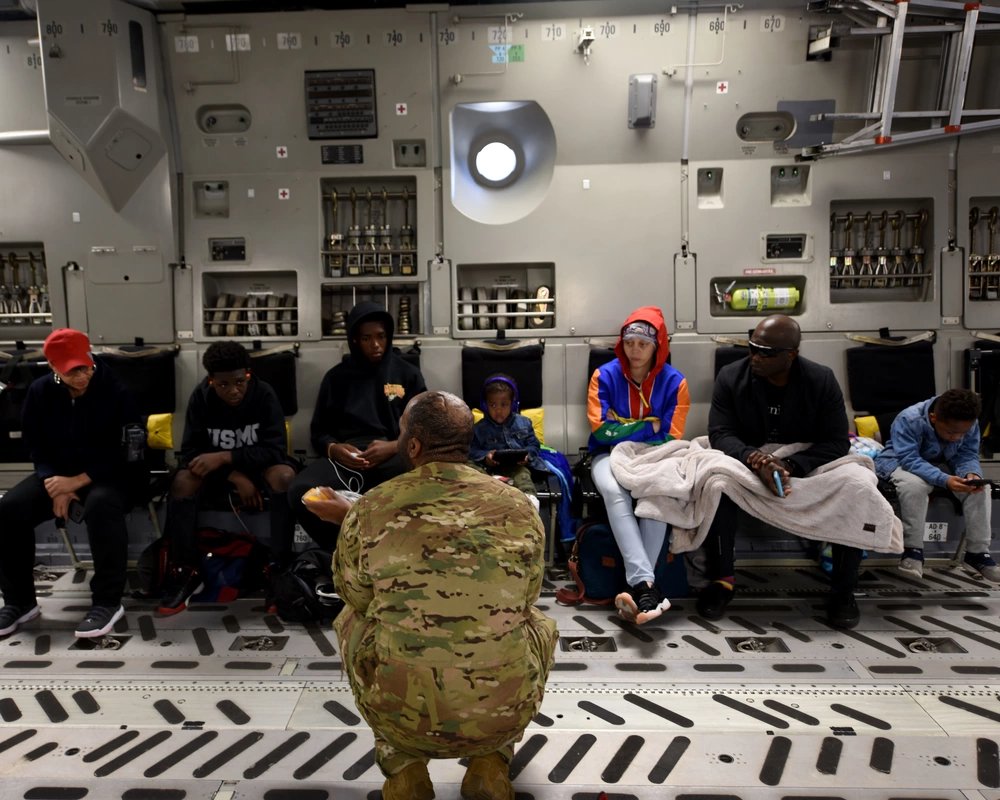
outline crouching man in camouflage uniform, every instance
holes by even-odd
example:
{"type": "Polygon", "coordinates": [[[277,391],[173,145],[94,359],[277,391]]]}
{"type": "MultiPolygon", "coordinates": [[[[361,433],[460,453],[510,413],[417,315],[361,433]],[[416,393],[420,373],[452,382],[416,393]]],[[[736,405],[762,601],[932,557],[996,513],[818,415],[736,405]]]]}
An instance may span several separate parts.
{"type": "Polygon", "coordinates": [[[410,402],[402,418],[398,449],[413,469],[367,492],[346,514],[334,558],[335,584],[347,605],[334,624],[358,708],[374,732],[378,765],[386,776],[382,797],[386,800],[423,800],[435,797],[426,764],[430,758],[470,758],[461,793],[468,800],[513,800],[514,792],[507,772],[514,746],[541,703],[557,637],[555,623],[534,608],[542,583],[544,534],[538,515],[523,493],[466,465],[474,425],[470,411],[457,396],[441,392],[424,392],[410,402]]]}

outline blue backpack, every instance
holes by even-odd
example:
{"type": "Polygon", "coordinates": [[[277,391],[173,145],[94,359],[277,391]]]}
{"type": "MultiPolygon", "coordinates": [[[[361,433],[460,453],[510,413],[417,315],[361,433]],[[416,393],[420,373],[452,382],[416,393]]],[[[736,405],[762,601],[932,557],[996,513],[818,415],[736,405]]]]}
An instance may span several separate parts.
{"type": "MultiPolygon", "coordinates": [[[[587,519],[578,528],[568,565],[576,586],[566,586],[556,592],[556,601],[567,606],[585,603],[597,605],[611,605],[617,594],[628,589],[623,559],[607,521],[587,519]]],[[[670,552],[668,536],[654,566],[654,578],[656,586],[666,598],[686,597],[689,592],[685,560],[670,552]]]]}

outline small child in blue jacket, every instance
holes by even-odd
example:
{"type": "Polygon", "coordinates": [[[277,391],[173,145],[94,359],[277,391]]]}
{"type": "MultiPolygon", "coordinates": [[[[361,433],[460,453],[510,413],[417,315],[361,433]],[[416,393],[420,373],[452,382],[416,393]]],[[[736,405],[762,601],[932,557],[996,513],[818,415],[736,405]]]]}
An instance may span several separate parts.
{"type": "Polygon", "coordinates": [[[548,472],[548,465],[539,455],[540,445],[530,420],[519,412],[519,392],[515,381],[509,376],[500,373],[489,376],[484,382],[481,397],[481,407],[485,415],[474,427],[474,434],[470,449],[470,460],[488,473],[506,477],[512,485],[524,492],[537,510],[539,504],[531,471],[548,472]],[[495,458],[496,452],[506,450],[527,450],[527,455],[516,463],[503,463],[495,458]]]}
{"type": "Polygon", "coordinates": [[[974,392],[966,389],[950,389],[942,394],[911,406],[900,412],[892,424],[889,440],[875,459],[876,474],[893,482],[898,494],[904,539],[904,552],[898,570],[922,579],[924,563],[923,540],[930,493],[936,487],[946,488],[962,502],[967,546],[963,567],[965,571],[988,582],[1000,584],[1000,568],[990,553],[991,537],[991,486],[982,480],[983,471],[979,461],[980,431],[978,423],[980,400],[974,392]]]}

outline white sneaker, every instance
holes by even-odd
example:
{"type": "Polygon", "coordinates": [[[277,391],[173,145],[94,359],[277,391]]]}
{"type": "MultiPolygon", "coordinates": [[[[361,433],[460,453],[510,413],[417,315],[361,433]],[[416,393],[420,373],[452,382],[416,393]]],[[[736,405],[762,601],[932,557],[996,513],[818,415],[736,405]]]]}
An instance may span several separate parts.
{"type": "Polygon", "coordinates": [[[994,565],[983,567],[978,570],[981,576],[985,581],[996,584],[1000,584],[1000,566],[994,564],[994,565]]]}
{"type": "Polygon", "coordinates": [[[967,552],[962,566],[966,572],[974,577],[980,577],[985,581],[991,583],[1000,583],[1000,568],[989,553],[975,554],[968,554],[967,552]]]}
{"type": "Polygon", "coordinates": [[[919,579],[923,578],[923,573],[924,561],[908,556],[904,556],[900,561],[898,565],[898,570],[906,574],[919,579]]]}

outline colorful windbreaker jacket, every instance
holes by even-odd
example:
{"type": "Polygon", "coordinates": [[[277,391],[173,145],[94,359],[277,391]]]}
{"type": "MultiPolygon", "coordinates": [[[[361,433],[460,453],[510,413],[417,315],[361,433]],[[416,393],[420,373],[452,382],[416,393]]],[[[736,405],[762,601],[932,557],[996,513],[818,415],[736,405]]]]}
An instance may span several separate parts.
{"type": "Polygon", "coordinates": [[[634,321],[644,321],[654,325],[657,331],[657,346],[653,367],[641,385],[636,385],[630,378],[622,340],[620,336],[615,348],[617,359],[601,366],[592,375],[588,390],[588,417],[592,433],[587,444],[591,452],[605,452],[621,441],[634,441],[657,444],[682,437],[690,403],[687,381],[679,371],[666,363],[669,355],[669,339],[662,313],[658,307],[648,306],[636,309],[624,323],[623,328],[634,321]],[[660,432],[653,433],[653,420],[660,420],[660,432]]]}

